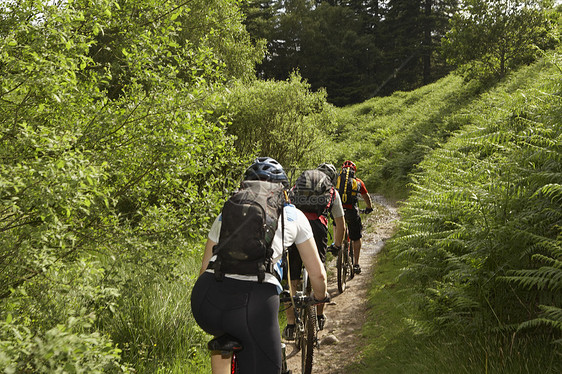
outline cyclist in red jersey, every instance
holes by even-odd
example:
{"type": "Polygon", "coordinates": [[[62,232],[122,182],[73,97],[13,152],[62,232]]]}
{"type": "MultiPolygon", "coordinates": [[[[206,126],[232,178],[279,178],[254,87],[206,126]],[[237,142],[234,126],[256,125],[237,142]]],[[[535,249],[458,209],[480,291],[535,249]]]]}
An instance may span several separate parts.
{"type": "Polygon", "coordinates": [[[345,213],[345,219],[347,223],[349,232],[349,236],[353,243],[354,255],[355,262],[354,271],[357,275],[361,273],[361,268],[359,264],[359,259],[362,242],[362,224],[358,206],[358,195],[361,195],[366,204],[365,214],[373,211],[371,199],[364,182],[355,176],[357,169],[356,164],[348,160],[342,164],[342,171],[349,170],[350,180],[347,184],[349,188],[343,187],[343,181],[338,180],[337,186],[340,192],[345,213]]]}

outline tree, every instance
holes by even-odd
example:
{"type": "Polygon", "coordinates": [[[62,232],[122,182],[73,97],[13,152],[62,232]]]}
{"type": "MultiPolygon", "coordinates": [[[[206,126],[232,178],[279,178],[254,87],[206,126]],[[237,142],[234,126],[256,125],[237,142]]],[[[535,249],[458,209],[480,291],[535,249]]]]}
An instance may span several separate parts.
{"type": "Polygon", "coordinates": [[[265,59],[258,67],[258,77],[285,80],[296,70],[308,81],[314,91],[322,88],[327,91],[329,101],[337,105],[344,105],[364,100],[374,89],[376,77],[376,64],[380,59],[379,50],[376,44],[376,26],[379,21],[379,1],[326,1],[290,0],[273,2],[253,2],[254,6],[246,8],[247,16],[246,21],[250,30],[255,33],[254,38],[263,37],[267,39],[268,53],[265,59]]]}
{"type": "MultiPolygon", "coordinates": [[[[230,80],[252,76],[256,53],[241,23],[235,0],[217,0],[213,2],[137,0],[82,0],[56,1],[15,0],[1,2],[0,11],[0,242],[0,368],[13,372],[51,372],[63,367],[76,372],[110,372],[111,364],[118,370],[120,350],[113,347],[107,332],[97,331],[118,309],[120,299],[137,297],[142,287],[133,287],[133,279],[143,286],[153,283],[157,274],[171,275],[181,258],[204,237],[205,227],[226,190],[232,186],[231,173],[240,173],[231,135],[226,134],[224,118],[208,116],[214,103],[208,98],[230,80]]],[[[124,310],[119,321],[129,323],[124,310]]]]}
{"type": "Polygon", "coordinates": [[[327,104],[325,90],[311,92],[309,83],[304,82],[298,74],[293,74],[285,81],[261,80],[247,84],[236,84],[230,88],[224,101],[228,105],[221,109],[217,108],[216,114],[229,117],[228,133],[235,136],[234,146],[247,157],[266,155],[274,158],[287,168],[305,165],[311,166],[320,163],[325,155],[325,140],[326,128],[332,127],[333,115],[332,106],[327,104]]]}
{"type": "Polygon", "coordinates": [[[492,77],[501,78],[510,70],[522,64],[529,63],[535,59],[537,48],[541,49],[552,48],[554,41],[551,32],[553,28],[543,6],[548,6],[549,2],[529,0],[502,0],[496,1],[468,0],[464,2],[462,10],[454,15],[451,21],[451,29],[446,35],[442,43],[443,52],[449,62],[459,67],[461,72],[468,78],[477,77],[483,78],[492,77]]]}
{"type": "Polygon", "coordinates": [[[383,51],[383,60],[380,71],[381,76],[379,80],[381,84],[374,94],[386,94],[398,90],[409,90],[430,83],[445,75],[448,71],[443,59],[438,52],[438,44],[448,29],[448,19],[456,12],[458,5],[458,0],[389,0],[384,19],[381,23],[380,40],[380,47],[383,51]]]}

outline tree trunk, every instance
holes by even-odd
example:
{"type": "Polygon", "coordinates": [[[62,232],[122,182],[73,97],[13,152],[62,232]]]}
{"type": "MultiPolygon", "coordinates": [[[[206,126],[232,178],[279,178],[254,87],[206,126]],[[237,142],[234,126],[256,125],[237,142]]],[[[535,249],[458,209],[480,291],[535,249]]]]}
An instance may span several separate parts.
{"type": "Polygon", "coordinates": [[[423,68],[423,85],[427,84],[431,82],[431,56],[432,52],[431,33],[432,29],[431,12],[432,8],[433,0],[425,0],[424,19],[424,29],[423,50],[422,54],[423,68]]]}

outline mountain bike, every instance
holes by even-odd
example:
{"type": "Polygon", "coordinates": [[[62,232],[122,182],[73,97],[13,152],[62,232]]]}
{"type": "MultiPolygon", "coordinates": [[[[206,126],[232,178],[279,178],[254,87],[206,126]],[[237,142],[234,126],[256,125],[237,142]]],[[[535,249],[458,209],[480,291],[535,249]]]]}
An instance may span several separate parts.
{"type": "MultiPolygon", "coordinates": [[[[346,226],[344,239],[342,245],[338,253],[337,262],[337,276],[338,290],[341,294],[345,291],[347,281],[353,279],[355,274],[354,268],[355,262],[354,250],[353,245],[353,241],[349,237],[349,232],[346,221],[346,226]]],[[[359,209],[359,214],[366,214],[366,209],[359,209]]]]}
{"type": "Polygon", "coordinates": [[[345,290],[347,281],[353,279],[355,274],[353,268],[354,263],[353,244],[349,237],[349,232],[346,226],[344,240],[342,246],[338,252],[337,263],[337,277],[338,291],[342,294],[345,290]]]}
{"type": "MultiPolygon", "coordinates": [[[[231,368],[230,373],[235,374],[241,374],[238,364],[237,355],[243,348],[242,344],[234,337],[228,334],[226,334],[215,338],[208,342],[208,349],[214,351],[220,351],[222,355],[226,356],[228,355],[232,355],[231,364],[231,368]]],[[[282,352],[282,367],[281,374],[292,374],[291,371],[287,369],[287,365],[285,351],[285,344],[281,342],[282,352]]]]}
{"type": "MultiPolygon", "coordinates": [[[[319,302],[310,296],[311,288],[306,269],[303,268],[303,280],[301,285],[292,298],[288,291],[283,291],[280,296],[280,302],[291,302],[294,308],[295,320],[295,343],[296,347],[301,353],[301,370],[302,374],[311,374],[312,372],[314,349],[319,347],[318,334],[319,330],[317,320],[316,306],[319,302]]],[[[329,298],[321,302],[323,303],[328,302],[329,298]]]]}

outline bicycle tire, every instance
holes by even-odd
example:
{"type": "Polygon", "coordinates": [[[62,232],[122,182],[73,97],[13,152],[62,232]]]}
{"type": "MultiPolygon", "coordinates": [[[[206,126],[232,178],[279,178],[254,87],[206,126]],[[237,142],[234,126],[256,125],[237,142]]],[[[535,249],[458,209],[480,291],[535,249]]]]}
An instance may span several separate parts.
{"type": "Polygon", "coordinates": [[[345,240],[340,251],[339,249],[337,260],[337,280],[338,290],[341,294],[345,291],[346,287],[346,283],[349,269],[348,268],[345,254],[348,250],[348,244],[345,240]]]}
{"type": "Polygon", "coordinates": [[[347,263],[348,265],[349,278],[350,280],[354,278],[355,274],[354,269],[355,260],[354,259],[354,255],[353,244],[351,240],[349,243],[348,259],[347,263]]]}
{"type": "Polygon", "coordinates": [[[304,332],[301,341],[301,370],[303,374],[311,374],[312,372],[314,349],[316,334],[316,306],[307,306],[302,309],[303,314],[304,332]]]}

